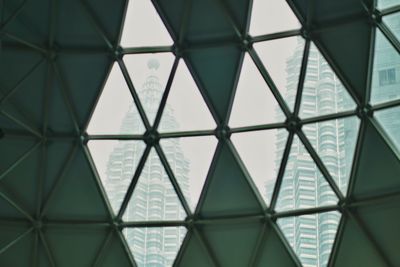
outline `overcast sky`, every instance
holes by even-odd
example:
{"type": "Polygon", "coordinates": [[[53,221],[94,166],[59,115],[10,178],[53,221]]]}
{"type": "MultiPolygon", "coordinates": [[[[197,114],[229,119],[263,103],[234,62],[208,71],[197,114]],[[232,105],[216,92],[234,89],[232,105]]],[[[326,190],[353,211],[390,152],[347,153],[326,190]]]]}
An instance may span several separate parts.
{"type": "MultiPolygon", "coordinates": [[[[232,111],[230,126],[247,126],[275,122],[277,104],[249,55],[246,55],[238,85],[237,94],[232,111]]],[[[178,67],[171,89],[167,104],[173,109],[173,113],[180,126],[180,130],[191,130],[214,129],[215,124],[183,60],[180,60],[178,67]]],[[[89,134],[121,134],[120,129],[122,121],[133,101],[118,64],[114,64],[88,129],[89,134]]],[[[275,159],[275,146],[276,130],[259,132],[245,133],[233,135],[232,139],[248,168],[258,187],[264,187],[266,180],[275,179],[276,174],[275,159]]],[[[121,45],[125,47],[164,45],[171,45],[172,41],[150,2],[143,0],[130,1],[121,45]]],[[[250,34],[257,35],[299,28],[299,24],[287,5],[285,1],[271,0],[267,1],[255,0],[250,30],[250,34]]],[[[214,136],[193,138],[180,138],[180,144],[185,156],[190,162],[190,190],[192,202],[196,202],[201,190],[217,141],[214,136]]],[[[159,53],[157,54],[140,54],[124,56],[124,61],[131,76],[132,81],[140,97],[140,90],[147,77],[152,74],[158,77],[164,89],[175,57],[170,53],[159,53]],[[161,64],[157,70],[148,69],[148,61],[154,58],[161,64]]],[[[297,44],[297,36],[258,44],[254,45],[256,50],[283,95],[285,91],[286,81],[286,61],[293,53],[297,44]]],[[[93,141],[88,143],[101,178],[105,178],[106,167],[109,157],[118,141],[93,141]]],[[[143,130],[138,132],[130,131],[125,134],[142,134],[143,130]]]]}

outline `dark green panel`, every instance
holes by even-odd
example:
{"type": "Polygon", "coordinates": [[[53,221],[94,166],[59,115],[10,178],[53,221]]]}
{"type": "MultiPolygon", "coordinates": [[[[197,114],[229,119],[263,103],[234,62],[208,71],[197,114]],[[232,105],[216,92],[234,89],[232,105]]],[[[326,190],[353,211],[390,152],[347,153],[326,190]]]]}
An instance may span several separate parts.
{"type": "Polygon", "coordinates": [[[124,246],[119,237],[115,234],[113,234],[110,241],[107,246],[103,251],[100,259],[99,266],[104,267],[110,267],[119,266],[117,267],[131,266],[130,260],[126,250],[125,251],[124,246]]]}
{"type": "MultiPolygon", "coordinates": [[[[1,250],[6,246],[25,233],[29,229],[27,225],[11,223],[6,224],[4,223],[0,223],[0,250],[1,250]]],[[[4,211],[1,209],[0,209],[0,210],[4,211]]]]}
{"type": "Polygon", "coordinates": [[[313,22],[318,24],[325,21],[343,18],[343,17],[354,16],[362,14],[365,14],[365,7],[371,8],[373,4],[373,0],[358,1],[360,0],[346,0],[324,1],[315,1],[311,2],[306,0],[290,0],[287,2],[293,2],[299,11],[303,18],[307,18],[307,13],[309,9],[309,4],[312,3],[314,4],[312,16],[313,22]]]}
{"type": "Polygon", "coordinates": [[[180,28],[181,30],[182,21],[184,13],[186,0],[152,0],[156,8],[163,19],[167,28],[169,31],[172,37],[175,41],[179,38],[180,28]]]}
{"type": "Polygon", "coordinates": [[[376,130],[371,123],[367,123],[366,131],[364,141],[362,145],[360,158],[355,179],[355,185],[353,193],[354,197],[360,197],[372,195],[377,195],[394,191],[397,192],[400,185],[400,162],[391,149],[376,130]]]}
{"type": "Polygon", "coordinates": [[[58,267],[68,267],[75,266],[77,267],[92,266],[96,256],[105,239],[106,233],[106,229],[92,229],[87,227],[85,228],[73,227],[75,228],[50,228],[45,230],[45,235],[52,250],[53,255],[58,267]]]}
{"type": "MultiPolygon", "coordinates": [[[[43,0],[39,1],[26,1],[24,8],[19,12],[18,16],[14,19],[7,25],[5,30],[15,36],[22,39],[36,44],[42,47],[47,43],[48,37],[50,18],[50,0],[43,0]]],[[[6,8],[12,10],[16,10],[20,5],[20,1],[5,1],[6,8]]]]}
{"type": "Polygon", "coordinates": [[[109,57],[105,55],[88,54],[86,55],[66,55],[58,57],[57,61],[63,81],[59,81],[63,87],[68,93],[72,102],[72,107],[76,110],[79,123],[82,127],[85,124],[89,116],[90,112],[99,93],[107,72],[112,62],[109,57]]]}
{"type": "Polygon", "coordinates": [[[14,88],[22,79],[32,71],[34,71],[34,67],[43,59],[42,55],[35,51],[24,48],[23,50],[14,48],[16,45],[15,41],[11,43],[9,39],[4,39],[2,43],[2,49],[0,53],[0,73],[6,73],[9,75],[1,75],[0,82],[0,91],[2,95],[8,92],[14,88]]]}
{"type": "Polygon", "coordinates": [[[387,267],[365,235],[359,227],[356,222],[350,219],[346,219],[343,232],[341,238],[339,247],[335,255],[330,256],[335,258],[334,267],[352,267],[356,266],[371,267],[387,267]]]}
{"type": "Polygon", "coordinates": [[[37,141],[34,139],[20,139],[9,137],[6,135],[2,138],[0,138],[0,175],[2,174],[10,168],[12,168],[12,165],[24,156],[28,152],[35,147],[37,141]]]}
{"type": "Polygon", "coordinates": [[[41,159],[41,148],[39,147],[33,152],[23,161],[15,168],[4,177],[0,183],[0,188],[5,190],[6,192],[10,192],[10,195],[31,214],[34,214],[36,209],[38,186],[39,174],[40,176],[39,170],[41,159]]]}
{"type": "Polygon", "coordinates": [[[44,62],[37,67],[19,86],[17,91],[15,91],[12,95],[4,104],[4,110],[8,113],[24,120],[28,121],[30,125],[34,126],[36,129],[40,129],[43,123],[43,111],[44,97],[46,85],[47,71],[48,65],[44,62]]]}
{"type": "Polygon", "coordinates": [[[200,215],[206,217],[230,215],[240,215],[261,213],[262,211],[260,204],[248,183],[242,169],[241,169],[228,146],[225,144],[220,144],[221,150],[217,156],[215,169],[211,173],[210,179],[211,179],[200,210],[200,215]]]}
{"type": "Polygon", "coordinates": [[[359,215],[378,244],[380,248],[384,251],[393,266],[400,266],[400,255],[398,252],[400,245],[400,229],[399,225],[400,217],[400,203],[398,197],[379,204],[378,205],[362,207],[358,211],[359,215]]]}
{"type": "Polygon", "coordinates": [[[0,266],[21,267],[31,266],[32,261],[33,257],[33,249],[34,236],[35,234],[31,232],[5,251],[5,252],[0,255],[0,266]]]}
{"type": "Polygon", "coordinates": [[[48,129],[49,131],[58,133],[62,132],[63,133],[74,133],[74,128],[73,119],[69,113],[67,103],[62,91],[61,84],[59,80],[53,78],[51,87],[47,96],[49,99],[48,108],[47,106],[48,129]]]}
{"type": "Polygon", "coordinates": [[[105,203],[97,188],[95,178],[88,162],[81,148],[79,148],[72,162],[71,166],[54,195],[54,197],[50,200],[48,212],[45,214],[47,218],[54,219],[62,219],[77,220],[81,219],[98,220],[108,220],[108,211],[105,205],[105,203]]]}
{"type": "Polygon", "coordinates": [[[247,22],[249,17],[248,15],[250,4],[251,1],[243,0],[227,0],[226,3],[227,8],[228,7],[229,11],[235,22],[238,26],[241,32],[244,33],[246,32],[246,27],[248,27],[247,22]]]}
{"type": "Polygon", "coordinates": [[[198,238],[194,233],[191,233],[188,242],[184,250],[179,253],[182,253],[182,257],[180,261],[175,263],[177,266],[181,266],[184,267],[189,266],[193,267],[214,266],[212,262],[210,262],[210,256],[209,256],[200,242],[201,242],[198,238]]]}
{"type": "Polygon", "coordinates": [[[235,38],[235,33],[232,26],[224,13],[221,3],[224,1],[207,0],[197,1],[192,1],[192,6],[191,13],[187,30],[187,34],[185,39],[191,43],[199,41],[209,40],[212,39],[235,38]],[[207,19],[203,19],[206,13],[207,19]]]}
{"type": "Polygon", "coordinates": [[[45,173],[43,191],[43,195],[47,197],[50,192],[52,187],[53,187],[55,182],[61,174],[65,164],[73,147],[74,143],[70,141],[49,141],[46,147],[46,165],[45,163],[46,168],[45,173]]]}
{"type": "Polygon", "coordinates": [[[261,223],[248,223],[244,224],[220,224],[203,226],[203,232],[211,249],[214,253],[221,266],[237,267],[248,266],[260,233],[261,227],[261,223]]]}
{"type": "Polygon", "coordinates": [[[275,230],[268,227],[266,234],[265,243],[261,245],[260,251],[259,252],[257,266],[265,266],[294,267],[298,266],[296,264],[281,240],[275,230]]]}
{"type": "Polygon", "coordinates": [[[220,122],[226,120],[226,116],[228,111],[231,100],[237,73],[242,61],[243,54],[237,46],[225,46],[221,47],[193,50],[187,54],[187,60],[194,71],[200,82],[218,115],[220,122]]]}
{"type": "Polygon", "coordinates": [[[101,27],[105,32],[110,40],[111,40],[113,44],[117,44],[118,33],[122,27],[122,14],[126,11],[124,11],[126,4],[129,0],[115,0],[111,1],[107,0],[86,0],[96,19],[98,20],[101,27]]]}
{"type": "Polygon", "coordinates": [[[339,68],[337,72],[343,76],[352,87],[347,89],[355,89],[355,95],[362,101],[365,97],[365,92],[368,69],[369,53],[371,37],[371,27],[367,20],[363,20],[349,24],[345,24],[334,28],[334,29],[323,32],[316,35],[316,43],[320,44],[321,51],[326,57],[328,62],[330,61],[339,68]]]}
{"type": "Polygon", "coordinates": [[[56,24],[57,26],[55,40],[57,44],[61,47],[77,45],[82,46],[99,46],[106,47],[106,44],[99,34],[96,30],[89,15],[83,8],[82,1],[78,0],[65,0],[63,1],[59,1],[57,8],[57,17],[56,24]]]}

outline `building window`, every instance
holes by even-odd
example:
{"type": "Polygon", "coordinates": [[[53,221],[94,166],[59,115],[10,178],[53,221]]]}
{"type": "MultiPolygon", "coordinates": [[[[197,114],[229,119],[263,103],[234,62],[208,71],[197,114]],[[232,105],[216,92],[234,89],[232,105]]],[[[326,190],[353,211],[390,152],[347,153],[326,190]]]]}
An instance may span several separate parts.
{"type": "Polygon", "coordinates": [[[394,84],[396,83],[396,72],[395,68],[389,68],[391,69],[380,70],[379,73],[379,85],[382,86],[394,84]]]}

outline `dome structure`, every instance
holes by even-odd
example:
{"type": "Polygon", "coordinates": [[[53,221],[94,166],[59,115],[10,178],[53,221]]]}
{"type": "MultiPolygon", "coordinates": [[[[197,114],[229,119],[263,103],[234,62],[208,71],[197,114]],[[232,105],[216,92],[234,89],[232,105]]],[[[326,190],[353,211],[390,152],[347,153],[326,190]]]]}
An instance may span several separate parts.
{"type": "Polygon", "coordinates": [[[65,0],[5,1],[0,5],[0,266],[257,266],[292,267],[400,266],[399,248],[400,242],[400,2],[396,0],[347,0],[325,1],[299,0],[206,0],[65,0]]]}

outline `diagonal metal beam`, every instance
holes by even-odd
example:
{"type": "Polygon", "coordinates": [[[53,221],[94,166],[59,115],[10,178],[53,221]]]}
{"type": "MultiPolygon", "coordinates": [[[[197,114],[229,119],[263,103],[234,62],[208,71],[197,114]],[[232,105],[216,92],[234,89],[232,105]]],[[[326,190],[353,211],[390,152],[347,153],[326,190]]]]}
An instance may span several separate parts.
{"type": "Polygon", "coordinates": [[[45,236],[41,229],[38,231],[40,240],[43,247],[45,251],[46,257],[47,255],[48,262],[49,262],[51,267],[56,267],[56,264],[54,258],[53,252],[51,250],[50,246],[48,245],[48,241],[47,241],[45,236]]]}
{"type": "Polygon", "coordinates": [[[4,199],[7,202],[12,206],[19,212],[27,218],[30,222],[34,222],[34,220],[27,210],[24,208],[14,200],[12,199],[8,196],[2,191],[0,191],[0,198],[4,199]]]}
{"type": "Polygon", "coordinates": [[[33,226],[26,231],[19,235],[14,239],[7,244],[3,247],[0,250],[0,255],[2,254],[18,242],[25,237],[34,230],[33,226]]]}
{"type": "Polygon", "coordinates": [[[113,230],[110,230],[107,234],[107,235],[99,250],[98,250],[96,255],[91,266],[94,267],[101,266],[102,263],[104,259],[105,254],[108,250],[109,245],[113,237],[113,230]]]}
{"type": "MultiPolygon", "coordinates": [[[[28,0],[24,0],[17,8],[7,19],[1,21],[0,28],[0,32],[4,30],[7,26],[10,23],[16,18],[25,7],[28,0]]],[[[2,6],[3,10],[2,12],[4,12],[5,8],[5,0],[4,1],[2,6]]],[[[4,17],[2,18],[4,19],[4,17]]]]}

